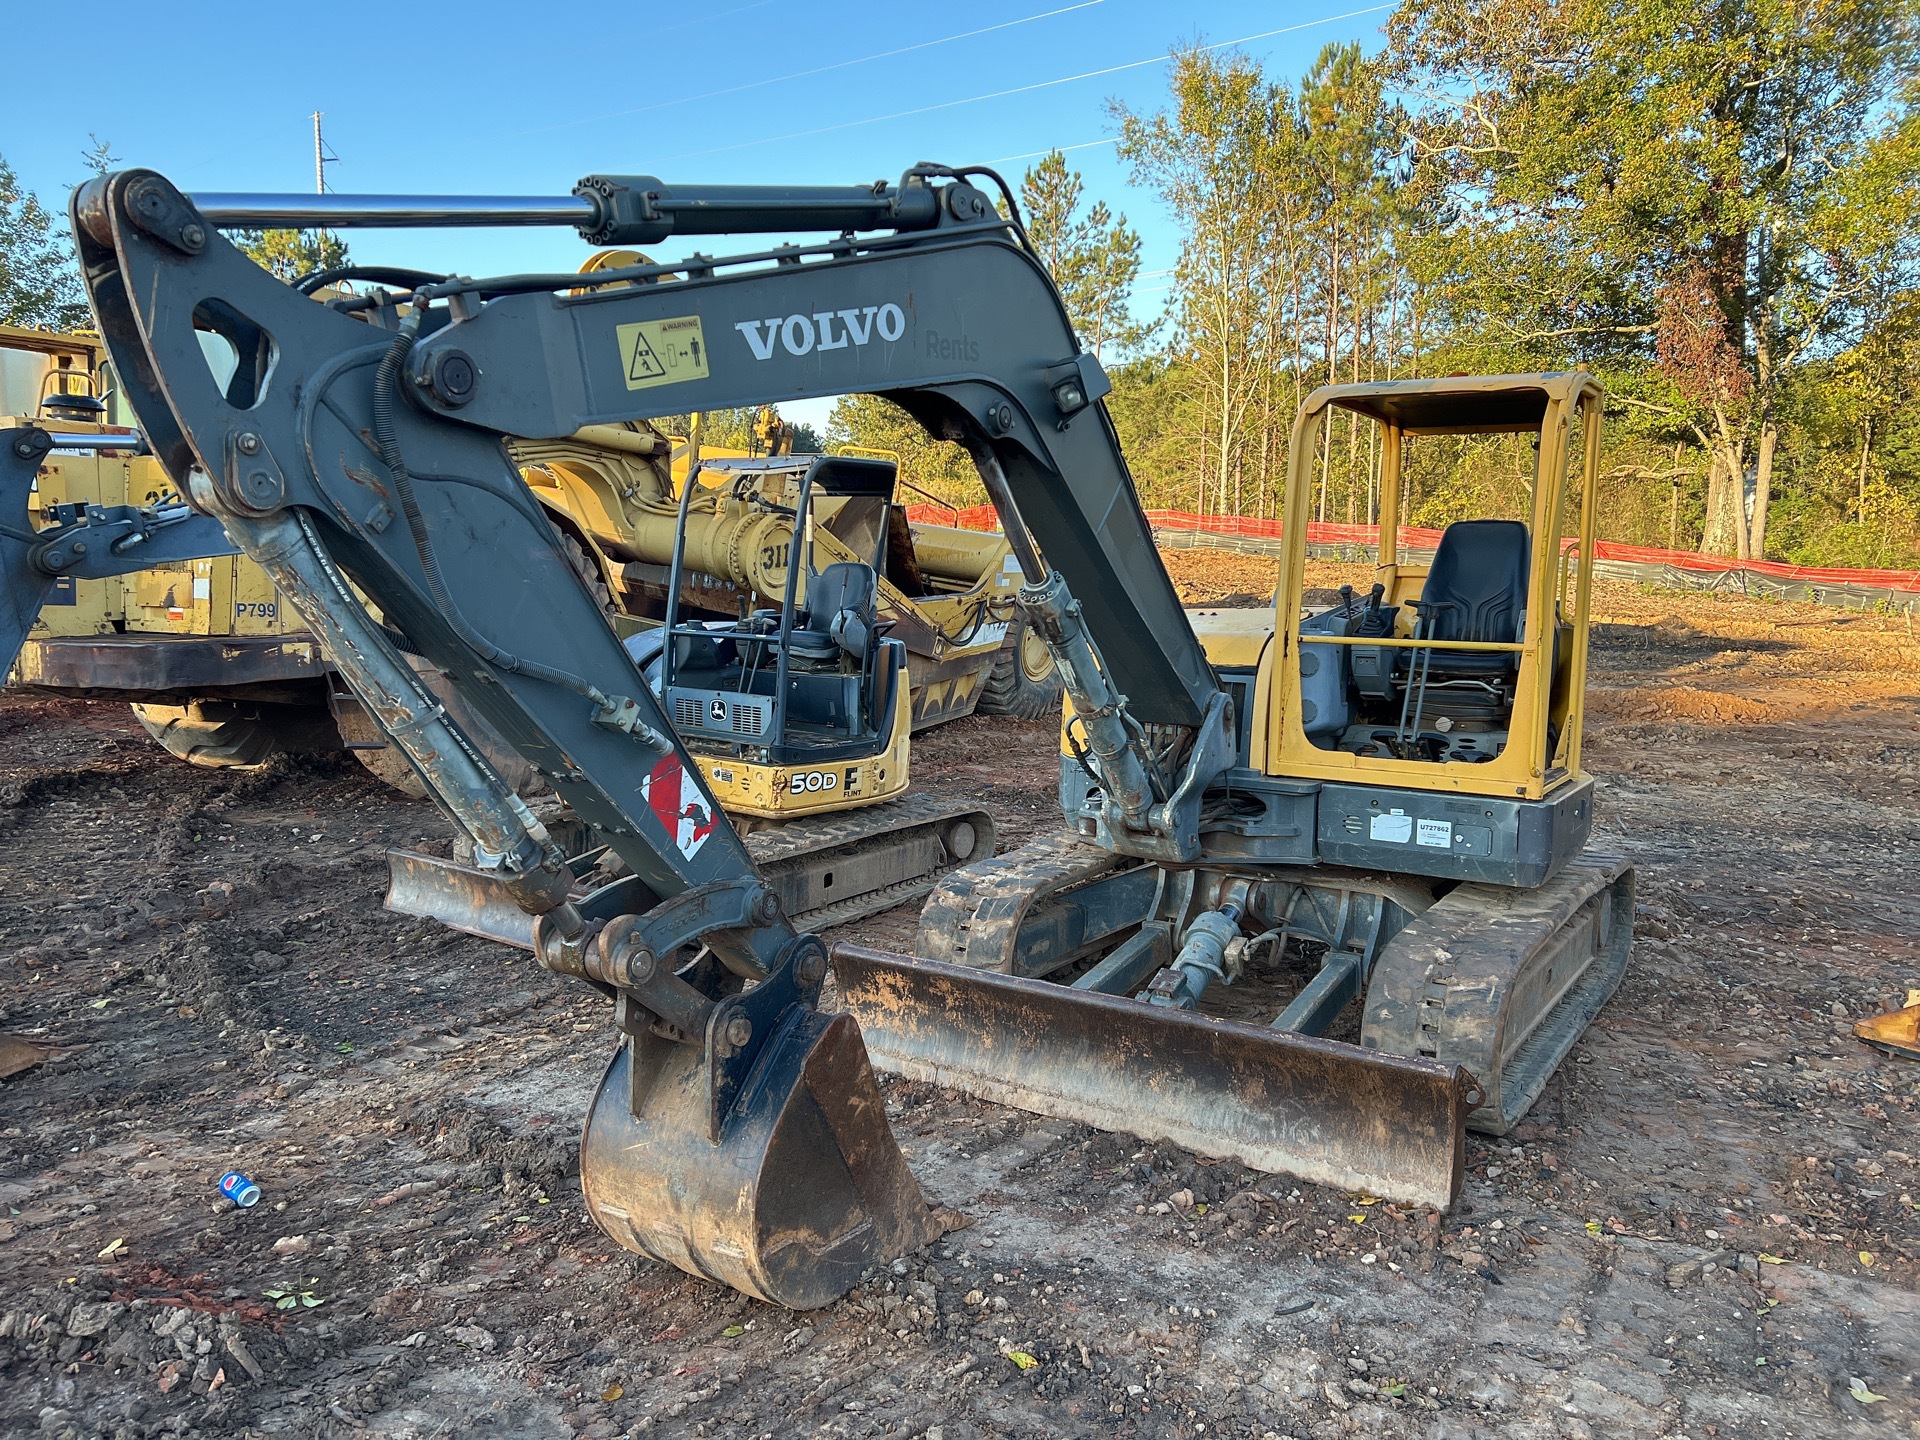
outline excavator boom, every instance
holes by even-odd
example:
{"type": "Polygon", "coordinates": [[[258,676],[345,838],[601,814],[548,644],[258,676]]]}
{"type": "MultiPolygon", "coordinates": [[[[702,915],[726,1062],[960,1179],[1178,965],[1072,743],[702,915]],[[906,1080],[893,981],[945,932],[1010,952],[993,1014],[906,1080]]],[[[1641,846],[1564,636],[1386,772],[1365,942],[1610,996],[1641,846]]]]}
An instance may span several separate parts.
{"type": "MultiPolygon", "coordinates": [[[[418,409],[403,364],[431,310],[424,298],[400,333],[378,330],[286,287],[234,250],[176,189],[152,172],[121,172],[74,197],[75,232],[89,292],[123,383],[170,475],[273,578],[493,872],[531,914],[540,963],[609,993],[622,1042],[583,1145],[583,1182],[594,1217],[621,1243],[778,1303],[804,1308],[836,1298],[870,1265],[937,1232],[931,1213],[894,1145],[856,1027],[815,1013],[827,959],[817,939],[798,934],[730,826],[495,435],[418,409]],[[632,874],[577,904],[561,849],[438,704],[354,592],[356,586],[625,859],[632,874]],[[233,349],[234,371],[222,384],[203,358],[197,330],[216,332],[233,349]]],[[[434,368],[444,389],[459,362],[434,368]]]]}

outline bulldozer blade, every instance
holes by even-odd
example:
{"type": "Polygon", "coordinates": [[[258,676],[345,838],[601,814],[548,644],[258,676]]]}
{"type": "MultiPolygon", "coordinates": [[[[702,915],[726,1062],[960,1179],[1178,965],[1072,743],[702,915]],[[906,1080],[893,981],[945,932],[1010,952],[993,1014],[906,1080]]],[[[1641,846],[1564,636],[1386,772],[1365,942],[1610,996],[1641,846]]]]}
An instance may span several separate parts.
{"type": "Polygon", "coordinates": [[[1370,1052],[1351,1045],[1039,981],[841,944],[831,952],[840,998],[858,1020],[879,1067],[1026,1110],[1183,1146],[1206,1156],[1236,1159],[1258,1170],[1444,1210],[1458,1195],[1463,1173],[1465,1115],[1482,1100],[1476,1081],[1457,1065],[1370,1052]]]}
{"type": "Polygon", "coordinates": [[[390,882],[384,908],[402,914],[434,920],[453,929],[532,951],[534,917],[519,906],[495,875],[448,859],[394,847],[387,852],[390,882]]]}
{"type": "Polygon", "coordinates": [[[895,1142],[858,1026],[850,1016],[794,1007],[769,1041],[727,1119],[718,1144],[708,1140],[708,1104],[700,1050],[643,1039],[643,1084],[635,1087],[633,1047],[624,1043],[615,1054],[592,1104],[581,1142],[581,1179],[588,1210],[603,1232],[624,1247],[793,1310],[827,1305],[855,1286],[862,1271],[924,1245],[942,1230],[895,1142]]]}
{"type": "MultiPolygon", "coordinates": [[[[911,795],[903,799],[848,812],[805,817],[770,826],[746,836],[747,849],[798,930],[811,934],[892,908],[927,893],[952,867],[994,850],[995,832],[990,814],[976,807],[911,795]]],[[[527,950],[533,949],[533,917],[521,909],[496,871],[404,848],[387,851],[390,877],[385,909],[437,921],[456,930],[527,950]]],[[[576,884],[572,898],[585,915],[608,917],[646,903],[628,875],[593,891],[576,884]]]]}

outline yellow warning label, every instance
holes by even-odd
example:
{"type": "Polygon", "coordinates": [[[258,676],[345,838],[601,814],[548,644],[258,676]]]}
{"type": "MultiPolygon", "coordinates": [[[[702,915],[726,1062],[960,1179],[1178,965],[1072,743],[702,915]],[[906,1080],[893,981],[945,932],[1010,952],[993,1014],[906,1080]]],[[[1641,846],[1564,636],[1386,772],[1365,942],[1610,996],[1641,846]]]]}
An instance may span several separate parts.
{"type": "Polygon", "coordinates": [[[708,377],[709,371],[700,317],[686,316],[616,326],[617,341],[629,391],[708,377]]]}

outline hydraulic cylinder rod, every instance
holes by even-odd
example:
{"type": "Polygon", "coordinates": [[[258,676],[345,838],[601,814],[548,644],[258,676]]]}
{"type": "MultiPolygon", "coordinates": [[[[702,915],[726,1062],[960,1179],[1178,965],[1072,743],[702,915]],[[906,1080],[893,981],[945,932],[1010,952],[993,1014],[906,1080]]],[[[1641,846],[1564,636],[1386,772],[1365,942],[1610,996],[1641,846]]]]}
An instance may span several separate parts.
{"type": "Polygon", "coordinates": [[[390,227],[399,228],[445,228],[487,226],[576,226],[591,223],[597,211],[592,202],[579,197],[431,196],[353,194],[201,193],[191,197],[196,209],[216,227],[241,229],[390,227]]]}
{"type": "Polygon", "coordinates": [[[1019,594],[1020,606],[1053,654],[1070,701],[1087,734],[1092,765],[1128,827],[1143,831],[1149,828],[1148,814],[1156,798],[1137,732],[1126,713],[1126,697],[1115,690],[1095,650],[1078,604],[1062,576],[1045,563],[1024,523],[1002,466],[990,449],[982,447],[973,456],[1025,581],[1019,594]]]}
{"type": "Polygon", "coordinates": [[[69,433],[49,432],[52,448],[56,450],[124,450],[145,452],[145,439],[138,433],[69,433]]]}
{"type": "Polygon", "coordinates": [[[594,245],[644,245],[679,235],[932,228],[941,218],[937,193],[918,179],[860,187],[742,186],[717,185],[670,187],[653,176],[589,175],[566,197],[211,193],[192,196],[194,208],[217,228],[283,228],[571,226],[594,245]]]}

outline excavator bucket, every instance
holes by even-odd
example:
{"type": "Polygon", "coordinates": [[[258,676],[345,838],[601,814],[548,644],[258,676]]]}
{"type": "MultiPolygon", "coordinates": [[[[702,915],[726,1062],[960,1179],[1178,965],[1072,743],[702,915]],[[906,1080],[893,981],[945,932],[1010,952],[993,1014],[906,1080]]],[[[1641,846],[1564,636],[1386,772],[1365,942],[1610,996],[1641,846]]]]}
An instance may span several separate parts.
{"type": "Polygon", "coordinates": [[[709,1098],[700,1050],[683,1045],[642,1046],[641,1081],[637,1086],[633,1045],[618,1048],[591,1107],[581,1144],[581,1183],[589,1213],[619,1245],[792,1310],[818,1308],[848,1292],[865,1268],[909,1252],[939,1235],[941,1228],[894,1141],[860,1033],[852,1017],[794,1008],[758,1060],[716,1141],[709,1139],[709,1098]]]}
{"type": "Polygon", "coordinates": [[[875,1062],[884,1069],[1036,1112],[1184,1146],[1206,1156],[1235,1159],[1258,1169],[1444,1210],[1458,1194],[1463,1175],[1465,1118],[1483,1099],[1477,1081],[1457,1065],[1376,1053],[1342,1043],[997,973],[840,944],[831,952],[840,998],[860,1023],[875,1062]]]}

